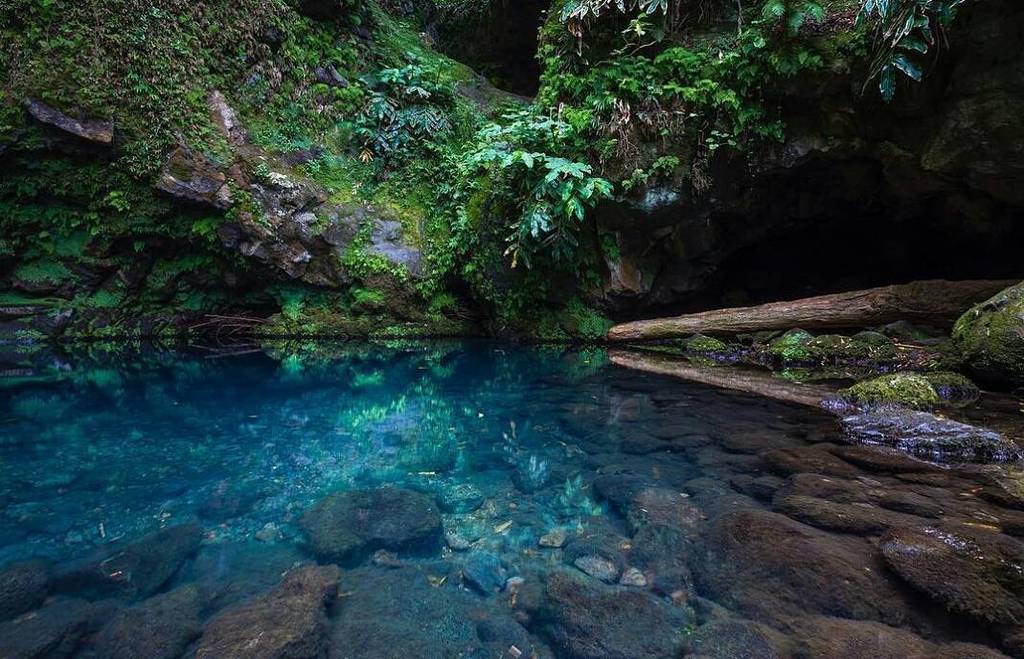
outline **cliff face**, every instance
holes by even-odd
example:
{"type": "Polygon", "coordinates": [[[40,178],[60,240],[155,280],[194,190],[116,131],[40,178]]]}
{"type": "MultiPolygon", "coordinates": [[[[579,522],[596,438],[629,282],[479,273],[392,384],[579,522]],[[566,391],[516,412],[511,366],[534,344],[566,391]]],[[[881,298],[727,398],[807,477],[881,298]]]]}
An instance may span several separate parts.
{"type": "MultiPolygon", "coordinates": [[[[183,6],[161,0],[143,17],[127,12],[124,26],[102,25],[84,60],[57,38],[33,45],[54,22],[34,7],[6,17],[0,132],[0,208],[5,240],[0,258],[4,336],[160,334],[209,325],[209,314],[284,333],[344,334],[506,331],[547,336],[599,335],[608,324],[595,310],[618,319],[751,302],[928,277],[1024,277],[1017,248],[1024,236],[1023,66],[1024,9],[1008,0],[966,6],[923,84],[902,88],[895,103],[885,104],[865,89],[864,55],[833,47],[842,30],[820,37],[823,66],[748,91],[766,115],[784,127],[781,141],[699,152],[700,169],[682,128],[638,138],[640,153],[672,145],[674,168],[629,185],[630,170],[597,146],[622,125],[596,120],[580,151],[617,189],[579,224],[574,270],[542,262],[528,271],[505,250],[518,207],[495,192],[509,181],[492,171],[466,187],[466,153],[490,146],[477,130],[489,120],[525,108],[578,124],[585,115],[552,91],[560,86],[542,33],[539,65],[533,64],[538,24],[560,22],[560,3],[546,13],[547,4],[388,2],[248,2],[244,7],[183,6]],[[541,93],[533,105],[436,52],[435,46],[473,64],[516,93],[541,93]],[[142,59],[119,52],[124,40],[168,25],[177,26],[144,38],[142,59]],[[233,47],[202,26],[219,25],[233,47]]],[[[56,4],[71,28],[94,15],[75,5],[56,4]]],[[[610,49],[604,62],[632,57],[610,49]]]]}

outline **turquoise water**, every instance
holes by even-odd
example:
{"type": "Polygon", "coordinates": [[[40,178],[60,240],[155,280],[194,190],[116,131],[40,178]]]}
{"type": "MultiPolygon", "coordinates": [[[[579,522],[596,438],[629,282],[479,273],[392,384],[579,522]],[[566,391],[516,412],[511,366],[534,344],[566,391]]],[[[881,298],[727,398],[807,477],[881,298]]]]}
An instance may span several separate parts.
{"type": "MultiPolygon", "coordinates": [[[[904,629],[923,644],[965,640],[998,645],[1000,640],[922,601],[919,593],[889,573],[819,602],[821,567],[800,575],[801,556],[771,554],[792,550],[770,535],[737,545],[729,528],[760,523],[805,535],[803,551],[854,556],[834,569],[839,583],[850,560],[875,564],[878,527],[824,530],[819,516],[778,499],[803,471],[830,474],[855,485],[867,479],[906,498],[941,497],[934,485],[896,479],[890,466],[877,473],[818,447],[838,448],[834,421],[824,413],[612,366],[605,351],[454,342],[417,344],[338,344],[311,354],[283,349],[243,354],[145,349],[127,355],[82,357],[36,356],[32,371],[10,372],[0,398],[0,565],[27,566],[35,591],[0,575],[0,640],[12,656],[231,656],[217,625],[259,625],[231,617],[243,607],[274,611],[280,581],[309,563],[340,565],[340,586],[316,600],[313,622],[269,614],[283,636],[303,639],[298,650],[249,656],[671,656],[741,649],[729,656],[766,656],[798,644],[813,656],[838,632],[820,620],[864,619],[904,629]],[[857,603],[894,597],[903,603],[866,610],[857,603]],[[346,496],[368,492],[362,509],[346,496]],[[342,492],[338,509],[319,503],[342,492]]],[[[921,502],[904,505],[897,523],[936,519],[921,502]]]]}

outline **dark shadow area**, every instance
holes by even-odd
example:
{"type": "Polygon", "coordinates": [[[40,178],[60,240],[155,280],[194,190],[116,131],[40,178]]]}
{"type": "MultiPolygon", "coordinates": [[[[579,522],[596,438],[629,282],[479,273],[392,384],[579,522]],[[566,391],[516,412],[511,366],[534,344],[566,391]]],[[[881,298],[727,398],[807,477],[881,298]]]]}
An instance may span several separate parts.
{"type": "Polygon", "coordinates": [[[489,79],[494,85],[506,91],[525,96],[535,96],[539,86],[540,66],[536,59],[539,31],[549,4],[548,0],[494,0],[488,8],[475,12],[441,11],[434,28],[439,49],[446,54],[466,64],[489,79]]]}

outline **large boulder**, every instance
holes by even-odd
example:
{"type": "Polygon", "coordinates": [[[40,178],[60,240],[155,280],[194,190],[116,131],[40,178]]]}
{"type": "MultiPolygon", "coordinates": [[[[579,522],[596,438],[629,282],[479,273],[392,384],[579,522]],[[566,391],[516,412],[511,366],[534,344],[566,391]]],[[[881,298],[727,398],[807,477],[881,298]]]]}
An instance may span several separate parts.
{"type": "Polygon", "coordinates": [[[703,552],[695,552],[694,577],[701,592],[723,604],[755,619],[783,624],[789,618],[815,613],[858,619],[876,620],[899,626],[908,622],[911,608],[897,586],[886,574],[872,547],[862,539],[831,535],[778,514],[757,509],[743,509],[723,514],[716,519],[706,539],[703,552]]]}
{"type": "Polygon", "coordinates": [[[1006,656],[996,651],[979,645],[963,643],[936,644],[928,641],[907,630],[892,627],[876,622],[847,620],[838,618],[816,616],[796,621],[793,625],[798,644],[798,657],[827,657],[831,659],[860,659],[866,657],[877,659],[998,659],[1006,656]]]}
{"type": "Polygon", "coordinates": [[[442,532],[440,512],[432,499],[425,494],[400,488],[383,487],[378,489],[345,491],[329,495],[304,514],[301,525],[315,554],[326,560],[353,563],[379,548],[400,552],[421,553],[438,547],[442,532]]]}
{"type": "Polygon", "coordinates": [[[1005,290],[967,311],[956,323],[953,330],[953,339],[972,373],[981,381],[994,386],[1013,387],[1024,385],[1024,282],[1005,290]]]}
{"type": "Polygon", "coordinates": [[[133,659],[144,656],[150,659],[175,659],[183,654],[189,643],[198,637],[202,630],[199,617],[202,604],[199,589],[194,586],[184,586],[171,592],[155,596],[139,604],[121,611],[101,630],[94,643],[96,651],[100,656],[110,659],[133,659]]]}
{"type": "Polygon", "coordinates": [[[65,599],[57,598],[45,607],[0,624],[0,655],[6,659],[57,659],[70,656],[76,651],[83,636],[94,629],[97,620],[111,610],[102,604],[95,604],[78,599],[65,599]]]}
{"type": "Polygon", "coordinates": [[[455,579],[447,578],[443,563],[418,567],[407,566],[384,571],[363,567],[346,574],[346,597],[341,600],[331,636],[330,655],[332,659],[374,659],[378,657],[422,657],[426,659],[444,659],[449,657],[550,656],[542,644],[537,643],[513,618],[507,607],[480,598],[458,587],[455,579]]]}
{"type": "Polygon", "coordinates": [[[88,141],[100,144],[110,144],[113,140],[113,131],[114,127],[112,122],[71,117],[48,105],[38,100],[30,100],[26,104],[29,114],[38,121],[47,124],[88,141]]]}
{"type": "Polygon", "coordinates": [[[1018,626],[1024,625],[1024,581],[1020,578],[1024,571],[1024,543],[997,532],[970,532],[966,529],[950,530],[932,527],[910,527],[890,530],[881,540],[881,551],[890,567],[911,585],[952,610],[968,614],[987,622],[1018,626]]]}
{"type": "Polygon", "coordinates": [[[287,574],[280,584],[268,593],[225,610],[208,623],[195,654],[197,659],[319,659],[327,653],[327,624],[326,607],[336,598],[340,572],[336,566],[306,566],[287,574]]]}
{"type": "Polygon", "coordinates": [[[608,586],[574,571],[555,570],[546,577],[543,603],[537,617],[540,632],[557,651],[573,659],[602,659],[667,658],[680,656],[685,640],[680,631],[694,620],[692,612],[639,589],[619,586],[608,586]]]}

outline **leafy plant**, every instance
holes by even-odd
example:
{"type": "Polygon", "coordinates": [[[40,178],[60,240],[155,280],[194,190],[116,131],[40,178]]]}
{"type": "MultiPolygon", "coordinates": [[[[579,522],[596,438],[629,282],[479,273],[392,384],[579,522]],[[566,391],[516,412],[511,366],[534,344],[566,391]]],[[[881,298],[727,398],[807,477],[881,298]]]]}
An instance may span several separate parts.
{"type": "Polygon", "coordinates": [[[463,158],[462,166],[463,174],[468,177],[488,176],[500,184],[502,191],[508,195],[517,212],[511,224],[507,251],[513,258],[513,266],[521,260],[529,267],[532,256],[545,251],[556,260],[568,259],[578,244],[578,233],[587,211],[601,200],[612,196],[612,183],[594,175],[591,165],[574,158],[554,155],[572,150],[571,145],[577,135],[575,129],[568,123],[525,110],[505,115],[506,124],[489,124],[479,131],[475,147],[463,158]]]}
{"type": "Polygon", "coordinates": [[[888,102],[894,98],[898,79],[900,75],[920,83],[924,75],[923,58],[940,44],[942,31],[949,27],[956,16],[959,8],[967,0],[864,0],[858,16],[859,23],[875,18],[875,51],[871,66],[870,80],[877,79],[882,98],[888,102]]]}
{"type": "Polygon", "coordinates": [[[825,11],[822,5],[814,0],[769,0],[762,6],[762,15],[765,20],[771,23],[783,26],[790,36],[794,36],[798,34],[801,28],[808,20],[821,21],[825,16],[825,11]]]}

